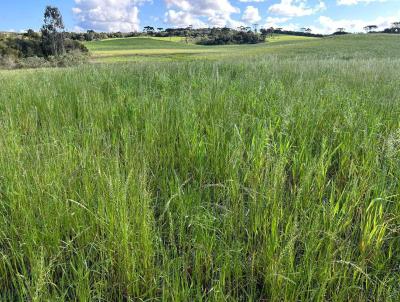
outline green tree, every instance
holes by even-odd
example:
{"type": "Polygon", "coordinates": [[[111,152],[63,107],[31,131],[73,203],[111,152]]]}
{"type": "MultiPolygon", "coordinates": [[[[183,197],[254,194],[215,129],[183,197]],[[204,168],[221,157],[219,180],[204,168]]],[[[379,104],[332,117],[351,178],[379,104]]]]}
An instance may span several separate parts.
{"type": "Polygon", "coordinates": [[[155,28],[151,26],[146,26],[145,25],[144,30],[148,35],[153,35],[153,34],[155,30],[155,28]]]}
{"type": "Polygon", "coordinates": [[[364,30],[368,33],[378,28],[378,26],[374,25],[368,25],[364,27],[364,30]]]}
{"type": "Polygon", "coordinates": [[[36,39],[34,40],[40,39],[40,35],[37,33],[32,29],[28,29],[26,33],[24,33],[24,36],[30,39],[36,39]]]}
{"type": "Polygon", "coordinates": [[[61,55],[65,53],[65,47],[64,26],[62,16],[58,8],[57,7],[47,6],[45,10],[44,17],[44,23],[41,30],[42,34],[42,43],[43,51],[47,56],[52,55],[57,56],[61,55]]]}
{"type": "Polygon", "coordinates": [[[253,27],[254,33],[257,33],[258,32],[258,28],[259,24],[255,23],[254,25],[253,23],[253,27]]]}
{"type": "Polygon", "coordinates": [[[86,34],[85,35],[85,40],[88,41],[93,41],[95,37],[95,33],[96,34],[94,30],[87,30],[86,34]]]}

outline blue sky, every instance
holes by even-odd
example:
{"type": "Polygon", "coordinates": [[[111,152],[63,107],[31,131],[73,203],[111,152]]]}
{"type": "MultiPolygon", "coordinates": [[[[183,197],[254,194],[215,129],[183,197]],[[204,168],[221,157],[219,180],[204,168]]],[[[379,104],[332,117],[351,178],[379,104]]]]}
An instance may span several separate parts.
{"type": "Polygon", "coordinates": [[[21,31],[30,28],[39,29],[42,23],[44,6],[53,5],[59,7],[64,17],[64,21],[68,30],[84,31],[88,29],[93,29],[97,31],[132,31],[141,30],[143,26],[150,25],[162,28],[193,25],[194,27],[223,26],[236,27],[242,25],[250,25],[256,23],[261,27],[282,27],[286,29],[297,30],[302,27],[310,27],[314,32],[327,33],[334,31],[339,27],[343,27],[352,32],[362,31],[363,26],[370,24],[375,24],[382,28],[388,27],[393,21],[400,21],[400,0],[46,0],[0,0],[0,31],[6,31],[10,30],[21,31]]]}

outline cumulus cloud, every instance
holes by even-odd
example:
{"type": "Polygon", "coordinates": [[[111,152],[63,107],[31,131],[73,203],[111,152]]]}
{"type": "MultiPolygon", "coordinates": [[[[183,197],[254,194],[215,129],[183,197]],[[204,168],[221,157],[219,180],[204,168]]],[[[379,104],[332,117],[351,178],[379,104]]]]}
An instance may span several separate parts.
{"type": "Polygon", "coordinates": [[[309,7],[306,0],[280,0],[280,2],[272,5],[269,8],[269,12],[272,14],[289,17],[299,17],[312,15],[316,13],[326,9],[326,6],[324,2],[320,1],[317,5],[313,7],[309,7]]]}
{"type": "MultiPolygon", "coordinates": [[[[283,27],[283,25],[281,24],[285,23],[290,20],[290,18],[284,17],[268,17],[264,26],[266,28],[274,27],[275,28],[283,27]]],[[[294,26],[292,25],[291,24],[290,29],[286,26],[285,29],[292,30],[294,26]]]]}
{"type": "Polygon", "coordinates": [[[380,2],[384,2],[387,0],[337,0],[337,4],[340,5],[356,5],[362,3],[380,2]]]}
{"type": "Polygon", "coordinates": [[[206,24],[212,26],[221,27],[226,26],[235,27],[241,24],[230,16],[235,13],[240,13],[240,10],[232,5],[229,0],[217,0],[219,1],[211,0],[165,0],[168,10],[166,14],[165,22],[178,26],[185,26],[192,25],[196,27],[204,26],[206,24]]]}
{"type": "Polygon", "coordinates": [[[259,12],[258,8],[257,8],[253,6],[247,6],[243,14],[242,19],[245,23],[247,23],[251,24],[259,22],[262,19],[259,12]]]}
{"type": "Polygon", "coordinates": [[[182,11],[171,10],[173,9],[166,11],[165,18],[165,22],[169,24],[173,24],[174,26],[181,27],[186,27],[190,25],[191,25],[196,28],[204,27],[208,26],[205,23],[188,12],[182,11]]]}
{"type": "Polygon", "coordinates": [[[400,16],[400,12],[398,15],[386,17],[379,17],[374,19],[368,20],[363,20],[357,19],[353,20],[345,19],[341,19],[335,20],[329,17],[325,16],[320,16],[318,20],[320,26],[310,28],[315,32],[319,32],[320,33],[327,34],[335,32],[339,28],[344,28],[348,32],[363,32],[366,25],[374,25],[378,26],[378,30],[383,30],[383,29],[391,27],[392,23],[398,21],[400,16]]]}
{"type": "Polygon", "coordinates": [[[123,32],[140,31],[139,9],[139,5],[145,2],[149,2],[146,0],[75,0],[75,6],[72,10],[78,22],[78,28],[85,29],[91,29],[99,31],[114,32],[120,31],[123,32]]]}

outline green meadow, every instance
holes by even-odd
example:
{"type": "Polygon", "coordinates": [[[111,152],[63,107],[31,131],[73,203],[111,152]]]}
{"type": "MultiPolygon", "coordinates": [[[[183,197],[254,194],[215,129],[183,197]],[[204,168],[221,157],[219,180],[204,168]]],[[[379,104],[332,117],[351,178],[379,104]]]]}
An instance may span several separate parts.
{"type": "Polygon", "coordinates": [[[141,38],[88,42],[92,63],[74,68],[0,71],[0,301],[400,301],[400,67],[399,36],[389,35],[351,35],[341,37],[314,39],[276,37],[264,44],[241,46],[200,46],[176,40],[170,41],[141,38]]]}
{"type": "Polygon", "coordinates": [[[85,44],[92,54],[91,61],[95,63],[140,62],[169,62],[203,60],[242,60],[248,58],[264,58],[269,55],[284,59],[358,59],[399,58],[398,48],[400,44],[400,39],[398,35],[371,34],[367,36],[363,35],[349,35],[336,37],[314,38],[296,36],[276,35],[267,39],[267,43],[248,45],[202,46],[190,43],[179,37],[167,38],[135,38],[115,39],[87,42],[85,44]]]}

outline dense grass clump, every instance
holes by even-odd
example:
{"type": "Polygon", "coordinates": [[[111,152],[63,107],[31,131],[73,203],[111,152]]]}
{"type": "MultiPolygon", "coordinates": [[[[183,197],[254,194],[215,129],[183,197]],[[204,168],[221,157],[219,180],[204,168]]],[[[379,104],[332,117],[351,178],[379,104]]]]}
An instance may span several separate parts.
{"type": "Polygon", "coordinates": [[[0,73],[0,301],[49,301],[136,301],[140,300],[187,301],[395,301],[399,301],[400,225],[400,122],[399,61],[395,59],[345,60],[330,59],[309,61],[258,58],[236,62],[212,62],[84,66],[72,69],[0,73]]]}

